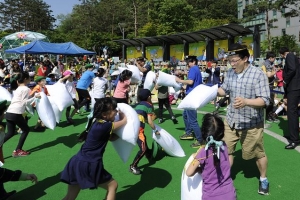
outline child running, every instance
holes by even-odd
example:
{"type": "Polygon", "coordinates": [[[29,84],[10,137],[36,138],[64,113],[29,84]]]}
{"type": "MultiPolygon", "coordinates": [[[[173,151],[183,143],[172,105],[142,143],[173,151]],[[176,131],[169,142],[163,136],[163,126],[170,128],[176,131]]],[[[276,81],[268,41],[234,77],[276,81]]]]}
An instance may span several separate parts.
{"type": "Polygon", "coordinates": [[[156,135],[160,135],[159,131],[156,128],[153,122],[155,115],[153,111],[153,106],[151,100],[151,94],[150,90],[146,89],[140,89],[138,95],[138,97],[140,101],[135,108],[136,111],[138,115],[140,122],[140,126],[139,133],[137,141],[137,143],[140,149],[138,152],[131,165],[129,171],[136,175],[142,174],[140,170],[137,166],[139,162],[145,155],[148,160],[152,157],[151,153],[152,153],[149,149],[147,145],[146,137],[144,133],[145,125],[147,121],[150,127],[151,127],[153,131],[156,135]]]}
{"type": "MultiPolygon", "coordinates": [[[[37,76],[35,79],[36,84],[37,84],[32,90],[30,93],[30,96],[32,96],[36,93],[44,92],[47,95],[49,95],[48,91],[45,85],[46,85],[46,77],[41,76],[37,76]]],[[[36,131],[40,129],[44,129],[45,127],[45,126],[42,122],[40,118],[38,118],[38,120],[34,128],[35,132],[36,131]]],[[[37,105],[33,105],[34,107],[37,105]]]]}
{"type": "Polygon", "coordinates": [[[223,142],[222,139],[224,136],[224,124],[221,118],[217,115],[208,113],[203,118],[201,129],[203,137],[207,142],[205,148],[202,145],[199,149],[194,155],[194,159],[186,171],[186,176],[193,176],[196,172],[201,173],[203,180],[202,196],[202,200],[236,200],[236,194],[233,182],[230,176],[230,166],[228,154],[227,147],[223,142]]]}
{"type": "Polygon", "coordinates": [[[97,72],[96,78],[94,78],[93,83],[92,91],[93,97],[95,100],[98,100],[105,97],[106,90],[108,89],[108,81],[107,79],[103,77],[106,72],[105,69],[101,68],[99,68],[97,72]]]}
{"type": "Polygon", "coordinates": [[[113,179],[111,174],[104,169],[103,160],[103,156],[108,140],[112,141],[118,138],[113,132],[115,130],[126,124],[127,120],[125,116],[120,112],[120,121],[114,122],[117,111],[117,104],[114,99],[106,97],[96,101],[93,114],[93,117],[90,121],[96,120],[93,124],[88,126],[86,130],[81,134],[80,139],[85,140],[85,142],[78,153],[70,159],[61,175],[61,181],[62,181],[68,184],[68,191],[63,200],[75,200],[81,189],[94,189],[98,187],[106,189],[107,193],[105,199],[108,200],[114,200],[116,196],[117,182],[113,179]]]}
{"type": "Polygon", "coordinates": [[[14,95],[8,108],[6,112],[6,117],[7,129],[8,131],[4,139],[4,143],[8,140],[15,135],[16,127],[17,125],[23,131],[22,135],[21,135],[17,146],[15,150],[13,151],[12,156],[15,157],[26,156],[30,154],[29,152],[25,151],[22,149],[25,141],[28,135],[30,129],[27,123],[22,114],[25,112],[25,107],[30,104],[34,102],[35,98],[41,98],[40,94],[38,93],[35,94],[35,97],[29,98],[30,90],[27,86],[30,82],[30,78],[28,72],[22,72],[16,76],[15,80],[18,84],[18,88],[15,90],[14,95]]]}
{"type": "Polygon", "coordinates": [[[124,103],[128,104],[128,94],[130,91],[130,85],[131,81],[130,80],[132,76],[132,72],[128,70],[124,70],[120,75],[119,77],[119,81],[118,82],[115,90],[113,96],[116,99],[117,103],[124,103]]]}
{"type": "Polygon", "coordinates": [[[73,81],[75,73],[69,70],[66,70],[63,74],[63,78],[60,79],[59,82],[65,82],[65,86],[67,90],[71,96],[73,100],[74,104],[73,105],[75,109],[72,112],[70,116],[71,106],[67,107],[66,110],[66,116],[67,122],[68,124],[72,124],[74,123],[72,119],[74,115],[75,115],[78,110],[79,107],[78,102],[76,98],[76,88],[73,81]]]}

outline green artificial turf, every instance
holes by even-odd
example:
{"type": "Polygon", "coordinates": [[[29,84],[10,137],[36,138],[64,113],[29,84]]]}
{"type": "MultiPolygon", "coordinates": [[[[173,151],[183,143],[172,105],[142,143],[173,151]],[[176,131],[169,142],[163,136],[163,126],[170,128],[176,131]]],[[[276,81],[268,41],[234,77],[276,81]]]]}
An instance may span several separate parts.
{"type": "MultiPolygon", "coordinates": [[[[48,129],[44,132],[30,132],[23,148],[33,153],[29,156],[20,158],[12,158],[11,154],[14,149],[19,138],[18,134],[4,144],[4,154],[6,158],[4,167],[11,169],[21,169],[25,172],[34,173],[39,177],[39,183],[35,185],[29,182],[10,182],[5,184],[6,191],[16,190],[19,192],[10,200],[33,200],[37,199],[46,200],[58,200],[63,198],[66,193],[67,185],[59,181],[60,173],[70,158],[77,153],[81,145],[76,142],[77,136],[84,128],[86,120],[86,115],[76,115],[74,119],[76,126],[67,126],[64,115],[61,122],[53,131],[48,129]]],[[[180,182],[182,170],[185,163],[189,156],[197,150],[188,146],[194,141],[182,141],[177,138],[184,132],[183,120],[181,115],[182,111],[173,109],[180,124],[174,125],[165,111],[164,116],[167,120],[161,126],[177,139],[186,153],[186,157],[182,158],[171,157],[166,155],[162,151],[158,152],[157,158],[154,164],[149,164],[146,158],[142,159],[139,165],[143,171],[143,175],[133,175],[128,170],[130,164],[139,149],[136,145],[127,163],[123,163],[116,153],[111,144],[109,142],[104,155],[104,163],[105,167],[113,176],[117,181],[119,185],[117,195],[118,200],[180,200],[180,182]]],[[[298,190],[300,176],[298,172],[300,156],[296,151],[287,151],[283,149],[283,143],[270,136],[265,134],[265,146],[269,161],[268,176],[270,183],[270,196],[261,196],[257,194],[258,186],[258,171],[254,160],[248,161],[242,161],[240,147],[238,144],[234,166],[232,169],[232,175],[239,200],[259,200],[261,199],[280,200],[284,199],[295,200],[299,199],[298,190]]],[[[85,190],[81,191],[77,199],[82,200],[90,200],[103,199],[105,195],[105,191],[101,188],[96,190],[85,190]]],[[[151,148],[152,140],[152,134],[148,125],[146,131],[148,144],[151,148]]],[[[200,111],[211,111],[214,109],[213,105],[208,105],[200,111]]],[[[32,128],[37,120],[35,116],[30,119],[29,123],[32,128]]],[[[279,132],[279,125],[273,125],[270,130],[279,132]]],[[[201,122],[202,114],[198,114],[199,122],[201,122]]]]}

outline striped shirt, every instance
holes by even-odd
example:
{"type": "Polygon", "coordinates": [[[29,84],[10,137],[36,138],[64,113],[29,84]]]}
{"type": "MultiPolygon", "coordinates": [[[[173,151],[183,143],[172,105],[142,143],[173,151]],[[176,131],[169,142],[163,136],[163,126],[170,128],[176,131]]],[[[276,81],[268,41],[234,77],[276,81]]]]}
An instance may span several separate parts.
{"type": "Polygon", "coordinates": [[[252,66],[248,66],[241,74],[236,74],[233,69],[229,69],[223,83],[221,87],[225,92],[230,94],[230,104],[227,110],[226,120],[231,128],[240,129],[245,129],[252,128],[259,124],[263,122],[264,112],[263,108],[255,108],[248,106],[239,109],[235,109],[233,106],[234,100],[236,97],[240,97],[248,99],[262,98],[265,103],[265,105],[269,105],[270,101],[270,93],[267,76],[263,72],[261,69],[252,66]]]}
{"type": "Polygon", "coordinates": [[[153,113],[153,105],[146,101],[141,101],[135,108],[136,111],[138,115],[140,122],[140,128],[145,128],[145,124],[148,118],[148,115],[152,115],[153,113]]]}

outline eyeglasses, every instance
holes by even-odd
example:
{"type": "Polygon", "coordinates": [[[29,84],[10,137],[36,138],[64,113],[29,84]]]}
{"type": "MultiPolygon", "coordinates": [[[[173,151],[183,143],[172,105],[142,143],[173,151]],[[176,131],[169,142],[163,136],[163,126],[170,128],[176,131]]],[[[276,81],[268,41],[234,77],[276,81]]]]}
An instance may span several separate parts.
{"type": "Polygon", "coordinates": [[[241,60],[241,58],[236,60],[230,60],[229,62],[232,66],[232,64],[236,64],[237,62],[241,60]]]}

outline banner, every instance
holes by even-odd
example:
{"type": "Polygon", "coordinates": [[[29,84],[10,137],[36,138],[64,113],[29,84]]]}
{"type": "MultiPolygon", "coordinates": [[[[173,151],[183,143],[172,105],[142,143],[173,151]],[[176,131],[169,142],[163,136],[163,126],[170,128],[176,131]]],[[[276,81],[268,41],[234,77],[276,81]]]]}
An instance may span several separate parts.
{"type": "Polygon", "coordinates": [[[146,49],[146,57],[148,60],[159,61],[157,62],[162,61],[163,61],[163,47],[161,46],[147,46],[146,49]]]}
{"type": "Polygon", "coordinates": [[[225,56],[225,54],[228,50],[228,40],[215,40],[214,43],[214,59],[217,60],[223,60],[225,56]]]}
{"type": "Polygon", "coordinates": [[[127,47],[127,52],[126,50],[127,54],[127,60],[137,58],[142,56],[142,52],[141,48],[139,51],[135,48],[137,47],[127,47]]]}
{"type": "Polygon", "coordinates": [[[184,48],[183,44],[178,44],[176,45],[170,45],[170,63],[173,64],[177,64],[180,60],[184,60],[184,48]]]}
{"type": "Polygon", "coordinates": [[[206,58],[206,43],[205,41],[201,41],[197,43],[190,43],[189,46],[189,55],[197,56],[197,58],[200,62],[200,60],[205,60],[206,58]]]}
{"type": "Polygon", "coordinates": [[[253,54],[254,56],[253,47],[253,36],[244,36],[246,37],[239,36],[241,37],[236,37],[235,40],[236,43],[239,43],[243,45],[247,46],[248,50],[250,54],[250,56],[249,61],[252,62],[253,60],[253,54]]]}

